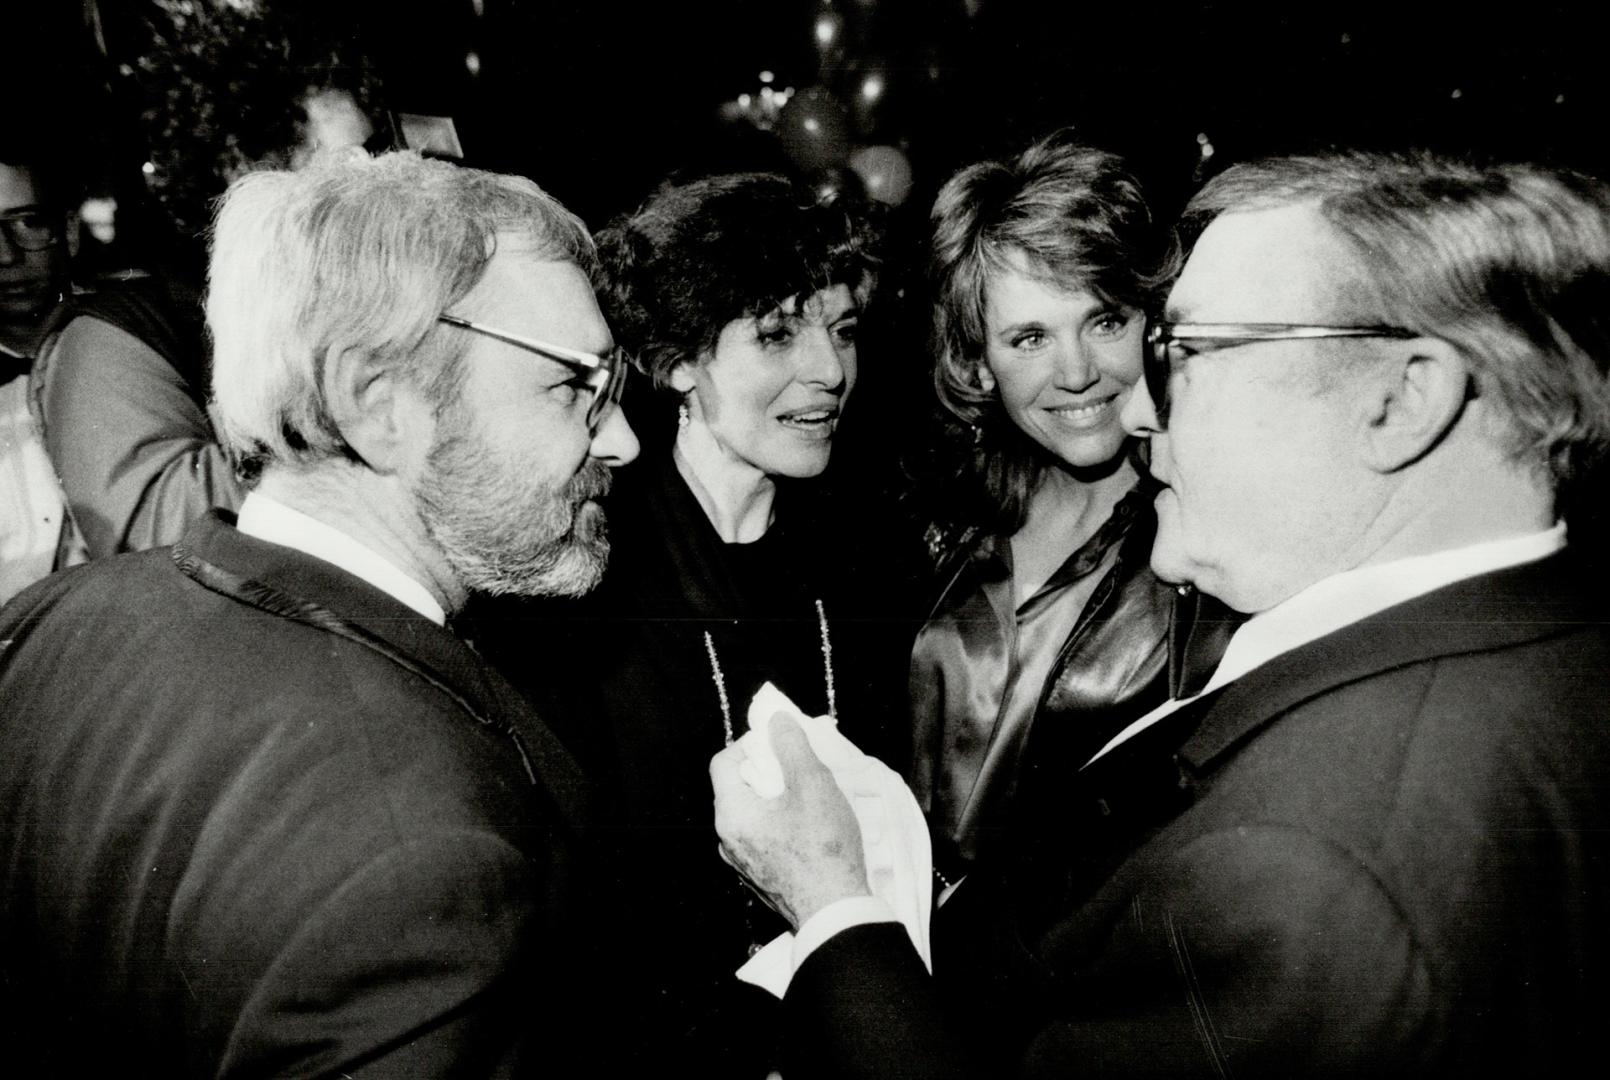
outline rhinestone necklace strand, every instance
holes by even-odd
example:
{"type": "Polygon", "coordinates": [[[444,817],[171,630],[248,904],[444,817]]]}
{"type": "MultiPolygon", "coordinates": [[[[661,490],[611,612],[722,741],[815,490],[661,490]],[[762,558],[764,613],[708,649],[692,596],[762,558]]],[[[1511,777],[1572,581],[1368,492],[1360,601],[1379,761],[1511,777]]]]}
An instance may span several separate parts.
{"type": "MultiPolygon", "coordinates": [[[[725,744],[730,746],[736,741],[732,723],[730,703],[724,676],[711,633],[705,630],[703,637],[706,653],[710,664],[712,679],[716,689],[720,707],[725,744]]],[[[823,658],[828,714],[832,719],[837,720],[835,682],[832,655],[832,647],[824,605],[821,599],[816,599],[815,606],[818,618],[821,653],[823,658]]]]}

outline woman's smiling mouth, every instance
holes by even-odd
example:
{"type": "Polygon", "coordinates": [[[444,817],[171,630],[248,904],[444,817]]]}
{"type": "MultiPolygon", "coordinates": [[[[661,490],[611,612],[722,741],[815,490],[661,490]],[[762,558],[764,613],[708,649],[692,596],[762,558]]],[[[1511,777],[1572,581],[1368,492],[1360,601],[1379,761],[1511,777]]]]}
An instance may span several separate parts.
{"type": "Polygon", "coordinates": [[[795,432],[818,438],[825,438],[832,435],[840,411],[837,407],[829,406],[794,410],[780,415],[776,418],[779,423],[795,432]]]}
{"type": "Polygon", "coordinates": [[[1093,401],[1067,404],[1048,408],[1043,410],[1062,421],[1078,425],[1102,422],[1114,413],[1114,407],[1119,395],[1115,393],[1093,401]]]}

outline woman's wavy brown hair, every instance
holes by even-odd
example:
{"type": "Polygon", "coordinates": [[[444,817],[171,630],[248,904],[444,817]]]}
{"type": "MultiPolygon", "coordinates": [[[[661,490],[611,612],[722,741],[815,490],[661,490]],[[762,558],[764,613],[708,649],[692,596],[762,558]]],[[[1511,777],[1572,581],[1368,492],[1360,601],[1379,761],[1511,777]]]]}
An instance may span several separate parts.
{"type": "Polygon", "coordinates": [[[969,522],[1006,535],[1018,531],[1026,517],[1029,497],[1047,465],[1044,452],[1012,424],[995,395],[981,387],[977,370],[984,357],[986,290],[993,275],[1015,271],[1012,258],[1020,255],[1034,275],[1059,291],[1085,290],[1108,303],[1151,312],[1179,268],[1179,250],[1172,229],[1155,221],[1138,182],[1119,156],[1082,144],[1066,128],[1041,139],[1012,158],[975,163],[957,173],[941,188],[932,210],[929,273],[933,298],[934,388],[945,413],[939,425],[946,485],[962,482],[969,497],[948,504],[979,520],[969,522]]]}

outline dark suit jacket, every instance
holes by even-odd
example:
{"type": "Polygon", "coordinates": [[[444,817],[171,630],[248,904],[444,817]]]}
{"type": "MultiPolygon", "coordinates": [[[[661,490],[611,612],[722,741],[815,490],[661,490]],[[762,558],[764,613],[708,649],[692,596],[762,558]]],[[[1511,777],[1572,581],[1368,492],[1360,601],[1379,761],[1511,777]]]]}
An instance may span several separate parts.
{"type": "Polygon", "coordinates": [[[534,713],[457,638],[377,590],[322,561],[241,535],[218,516],[207,516],[175,547],[100,561],[38,583],[4,610],[0,629],[0,1047],[18,1075],[484,1075],[514,1071],[528,1042],[560,1076],[578,1028],[566,1018],[585,996],[572,976],[579,933],[570,899],[586,786],[570,758],[534,713]]]}
{"type": "Polygon", "coordinates": [[[1448,586],[1276,658],[1070,778],[1059,821],[1064,859],[1048,866],[1043,854],[966,884],[939,915],[935,980],[927,980],[898,926],[859,927],[832,940],[802,966],[785,1000],[795,1058],[788,1080],[813,1076],[1340,1075],[1551,1075],[1584,1060],[1610,1004],[1605,978],[1610,952],[1610,643],[1603,601],[1567,555],[1448,586]]]}

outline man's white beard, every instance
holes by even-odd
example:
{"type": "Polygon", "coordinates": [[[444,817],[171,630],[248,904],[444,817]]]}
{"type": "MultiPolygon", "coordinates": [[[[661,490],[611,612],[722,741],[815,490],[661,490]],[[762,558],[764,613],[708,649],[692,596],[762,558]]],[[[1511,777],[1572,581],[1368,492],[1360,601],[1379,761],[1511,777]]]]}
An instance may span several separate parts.
{"type": "Polygon", "coordinates": [[[443,427],[429,453],[424,474],[414,489],[417,509],[427,532],[467,591],[528,596],[579,596],[593,589],[602,578],[610,549],[602,508],[586,501],[608,493],[611,477],[608,468],[592,458],[560,489],[507,466],[469,427],[456,405],[444,409],[443,427]]]}

